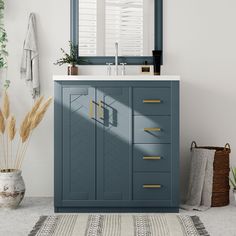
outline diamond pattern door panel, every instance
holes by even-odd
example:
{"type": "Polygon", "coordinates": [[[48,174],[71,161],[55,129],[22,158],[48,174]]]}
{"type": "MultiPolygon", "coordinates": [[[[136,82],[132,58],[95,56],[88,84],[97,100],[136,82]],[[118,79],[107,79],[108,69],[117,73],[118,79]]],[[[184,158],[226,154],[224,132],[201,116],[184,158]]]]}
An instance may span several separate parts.
{"type": "Polygon", "coordinates": [[[63,168],[62,172],[63,178],[63,200],[95,200],[95,125],[95,121],[94,117],[95,104],[94,100],[95,92],[94,88],[81,86],[78,88],[64,88],[63,91],[63,168]]]}

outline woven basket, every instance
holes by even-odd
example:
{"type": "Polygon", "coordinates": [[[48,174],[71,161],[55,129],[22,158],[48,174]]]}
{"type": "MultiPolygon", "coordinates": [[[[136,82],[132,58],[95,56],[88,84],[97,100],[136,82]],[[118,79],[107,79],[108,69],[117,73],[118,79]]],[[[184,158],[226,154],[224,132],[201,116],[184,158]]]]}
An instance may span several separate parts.
{"type": "Polygon", "coordinates": [[[230,146],[228,143],[223,147],[201,146],[197,146],[196,142],[193,141],[191,146],[191,150],[193,148],[201,148],[206,149],[215,150],[214,162],[213,167],[213,179],[212,200],[212,207],[216,207],[225,206],[229,204],[229,190],[230,192],[229,177],[230,168],[229,159],[230,155],[229,155],[231,151],[230,146]]]}

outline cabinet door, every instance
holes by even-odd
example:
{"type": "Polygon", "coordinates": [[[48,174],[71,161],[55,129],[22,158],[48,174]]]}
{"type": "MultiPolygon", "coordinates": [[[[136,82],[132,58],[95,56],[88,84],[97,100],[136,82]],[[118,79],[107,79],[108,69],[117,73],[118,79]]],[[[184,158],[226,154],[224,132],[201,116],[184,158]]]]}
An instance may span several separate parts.
{"type": "Polygon", "coordinates": [[[95,199],[95,120],[94,116],[95,112],[95,89],[87,86],[82,86],[76,87],[63,88],[63,161],[62,165],[63,191],[63,200],[91,200],[95,199]]]}
{"type": "Polygon", "coordinates": [[[131,172],[131,167],[132,163],[131,154],[131,112],[130,93],[129,88],[115,87],[111,88],[97,88],[97,142],[97,196],[98,200],[127,200],[131,199],[131,172]]]}

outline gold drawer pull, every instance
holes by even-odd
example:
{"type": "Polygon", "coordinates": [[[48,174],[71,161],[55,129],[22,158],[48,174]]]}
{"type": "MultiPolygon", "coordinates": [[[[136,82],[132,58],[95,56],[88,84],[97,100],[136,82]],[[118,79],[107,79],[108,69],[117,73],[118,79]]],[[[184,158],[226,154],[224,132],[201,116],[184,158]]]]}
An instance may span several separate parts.
{"type": "Polygon", "coordinates": [[[153,189],[159,188],[163,187],[159,184],[145,184],[144,183],[143,188],[149,189],[153,189]]]}
{"type": "Polygon", "coordinates": [[[91,98],[89,106],[89,116],[92,120],[94,115],[93,106],[93,101],[91,98]]]}
{"type": "Polygon", "coordinates": [[[104,119],[104,113],[102,105],[103,102],[100,100],[99,103],[99,111],[98,109],[99,117],[100,119],[104,119]]]}
{"type": "Polygon", "coordinates": [[[161,100],[157,99],[152,99],[148,100],[150,99],[146,99],[142,101],[144,102],[142,103],[161,103],[161,100]]]}
{"type": "Polygon", "coordinates": [[[143,160],[159,160],[162,158],[159,156],[145,156],[144,155],[143,160]]]}
{"type": "Polygon", "coordinates": [[[144,128],[144,131],[156,131],[160,132],[161,130],[161,128],[144,128]]]}

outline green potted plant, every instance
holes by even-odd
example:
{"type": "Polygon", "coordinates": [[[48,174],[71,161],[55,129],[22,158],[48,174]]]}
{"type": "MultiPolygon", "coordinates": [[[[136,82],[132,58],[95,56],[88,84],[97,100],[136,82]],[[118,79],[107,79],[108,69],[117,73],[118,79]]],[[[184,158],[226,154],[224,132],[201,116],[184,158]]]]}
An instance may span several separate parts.
{"type": "Polygon", "coordinates": [[[2,0],[0,0],[0,69],[2,69],[6,67],[7,65],[7,59],[8,53],[6,49],[7,39],[7,35],[6,31],[4,27],[4,1],[2,0]]]}
{"type": "Polygon", "coordinates": [[[235,167],[231,169],[232,178],[229,179],[231,184],[233,188],[233,192],[235,201],[236,201],[236,167],[235,167]]]}
{"type": "Polygon", "coordinates": [[[68,64],[71,66],[68,66],[68,75],[78,75],[78,68],[77,66],[80,60],[78,58],[78,45],[73,44],[70,40],[69,44],[70,48],[70,54],[65,51],[65,50],[61,48],[62,54],[63,52],[63,57],[57,60],[56,63],[53,64],[58,65],[60,66],[64,64],[68,64]]]}
{"type": "MultiPolygon", "coordinates": [[[[2,0],[0,0],[0,70],[1,74],[5,72],[7,68],[7,61],[8,53],[6,48],[7,46],[7,35],[6,31],[4,27],[4,1],[2,0]]],[[[5,78],[5,83],[4,85],[7,89],[9,86],[10,81],[5,78]]],[[[3,75],[0,77],[4,77],[3,75]]]]}

